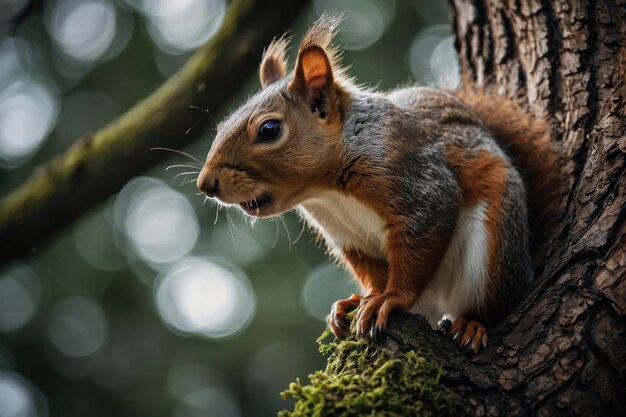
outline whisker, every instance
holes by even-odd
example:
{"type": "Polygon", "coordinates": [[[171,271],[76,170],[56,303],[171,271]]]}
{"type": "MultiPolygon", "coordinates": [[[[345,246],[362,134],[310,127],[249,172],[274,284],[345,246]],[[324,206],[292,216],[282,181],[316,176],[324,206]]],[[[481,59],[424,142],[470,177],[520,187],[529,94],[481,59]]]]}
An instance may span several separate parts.
{"type": "Polygon", "coordinates": [[[289,231],[282,215],[281,215],[277,217],[281,220],[286,231],[289,244],[289,251],[290,253],[292,248],[291,244],[291,240],[289,231]]]}
{"type": "Polygon", "coordinates": [[[232,240],[236,250],[237,249],[238,249],[234,236],[234,234],[231,226],[232,222],[232,220],[230,217],[230,213],[227,209],[226,211],[227,221],[232,240]]]}
{"type": "Polygon", "coordinates": [[[186,135],[190,133],[194,128],[200,127],[204,127],[204,125],[199,123],[193,125],[186,130],[184,134],[186,135]]]}
{"type": "Polygon", "coordinates": [[[173,149],[169,148],[159,147],[153,147],[155,148],[150,148],[150,150],[158,150],[167,151],[180,154],[185,156],[199,163],[200,164],[204,164],[201,161],[189,154],[183,151],[173,149]]]}
{"type": "Polygon", "coordinates": [[[207,109],[203,109],[199,107],[191,105],[189,107],[193,109],[198,110],[202,112],[208,116],[213,122],[213,123],[217,125],[217,123],[213,116],[209,113],[207,109]]]}
{"type": "Polygon", "coordinates": [[[296,239],[293,243],[295,245],[299,240],[302,236],[305,229],[306,223],[303,221],[301,221],[302,225],[301,231],[296,239]]]}
{"type": "MultiPolygon", "coordinates": [[[[217,224],[219,216],[219,212],[221,208],[222,207],[218,204],[216,208],[216,215],[215,220],[213,224],[215,226],[217,224]]],[[[208,197],[207,198],[208,200],[208,197]]]]}
{"type": "Polygon", "coordinates": [[[168,171],[169,169],[176,168],[194,168],[201,169],[202,167],[201,165],[197,164],[178,164],[174,165],[171,165],[165,168],[165,171],[168,171]]]}
{"type": "Polygon", "coordinates": [[[276,232],[275,239],[273,243],[272,248],[275,248],[278,238],[279,234],[279,229],[278,222],[276,219],[272,218],[269,220],[271,220],[275,223],[276,227],[276,232]]]}
{"type": "MultiPolygon", "coordinates": [[[[196,183],[197,181],[197,177],[195,177],[190,180],[181,182],[180,183],[179,187],[182,187],[189,184],[196,183]]],[[[173,183],[176,178],[172,178],[171,182],[173,183]]],[[[196,193],[196,195],[200,195],[204,193],[196,193]]]]}
{"type": "Polygon", "coordinates": [[[231,214],[230,210],[227,210],[227,218],[230,222],[234,229],[238,234],[240,233],[236,227],[233,220],[232,221],[232,216],[229,215],[231,214]]]}
{"type": "Polygon", "coordinates": [[[172,179],[173,180],[181,176],[188,175],[194,175],[199,174],[199,171],[188,171],[190,172],[186,172],[180,173],[174,176],[172,179]]]}

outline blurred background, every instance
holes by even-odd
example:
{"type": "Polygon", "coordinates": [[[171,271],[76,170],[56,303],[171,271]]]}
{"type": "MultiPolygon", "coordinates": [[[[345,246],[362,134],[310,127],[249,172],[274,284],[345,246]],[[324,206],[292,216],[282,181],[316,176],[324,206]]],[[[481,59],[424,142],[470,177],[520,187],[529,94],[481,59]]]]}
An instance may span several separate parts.
{"type": "MultiPolygon", "coordinates": [[[[165,163],[128,182],[118,194],[84,215],[26,263],[18,260],[0,269],[0,417],[93,416],[266,416],[293,405],[278,395],[291,382],[325,366],[315,341],[325,328],[324,319],[334,301],[357,291],[349,276],[332,264],[294,214],[272,221],[246,222],[240,213],[220,211],[196,194],[195,175],[170,165],[187,163],[184,157],[173,154],[165,163]]],[[[37,166],[67,149],[80,135],[97,130],[149,94],[181,66],[193,51],[219,30],[227,5],[225,0],[0,0],[0,196],[4,196],[26,179],[37,166]]],[[[291,30],[297,43],[308,22],[326,11],[346,11],[337,41],[346,48],[345,62],[360,82],[388,90],[398,85],[458,82],[456,59],[445,0],[313,0],[291,30]]],[[[260,85],[255,77],[238,89],[235,99],[212,117],[219,121],[260,85]]],[[[184,150],[203,161],[212,139],[214,125],[208,115],[205,138],[184,150]]]]}

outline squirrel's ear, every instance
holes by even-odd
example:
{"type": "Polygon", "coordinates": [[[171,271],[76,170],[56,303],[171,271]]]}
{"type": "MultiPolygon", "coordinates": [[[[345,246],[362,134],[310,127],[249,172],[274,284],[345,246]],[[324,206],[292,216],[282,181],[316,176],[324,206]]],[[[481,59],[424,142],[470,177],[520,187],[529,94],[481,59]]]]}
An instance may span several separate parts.
{"type": "Polygon", "coordinates": [[[262,87],[264,88],[268,85],[286,76],[287,74],[287,61],[286,57],[289,41],[286,37],[281,37],[272,41],[266,51],[264,52],[262,61],[260,67],[260,79],[262,87]]]}
{"type": "Polygon", "coordinates": [[[312,109],[318,108],[320,105],[325,93],[329,92],[333,84],[333,77],[331,65],[327,55],[322,47],[315,45],[307,47],[299,53],[295,70],[294,77],[291,83],[290,87],[300,89],[306,91],[311,101],[312,109]]]}

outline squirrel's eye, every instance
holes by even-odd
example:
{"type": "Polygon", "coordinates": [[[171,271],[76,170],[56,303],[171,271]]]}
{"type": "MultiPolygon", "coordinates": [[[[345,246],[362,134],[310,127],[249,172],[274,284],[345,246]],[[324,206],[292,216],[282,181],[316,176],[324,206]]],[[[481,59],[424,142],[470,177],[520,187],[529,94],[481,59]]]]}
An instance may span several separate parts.
{"type": "Polygon", "coordinates": [[[264,122],[259,126],[258,133],[258,139],[261,141],[269,141],[274,140],[280,135],[281,131],[281,126],[280,121],[273,119],[272,120],[268,120],[264,122]]]}

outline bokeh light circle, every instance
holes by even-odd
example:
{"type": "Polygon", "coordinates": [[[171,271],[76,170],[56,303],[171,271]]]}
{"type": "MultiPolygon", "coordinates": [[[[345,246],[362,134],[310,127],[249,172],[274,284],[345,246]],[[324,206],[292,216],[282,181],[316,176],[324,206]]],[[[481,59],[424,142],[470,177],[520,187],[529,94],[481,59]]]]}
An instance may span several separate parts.
{"type": "Polygon", "coordinates": [[[150,35],[160,48],[169,53],[176,54],[199,47],[217,32],[223,21],[226,9],[226,2],[222,0],[145,0],[129,2],[140,10],[146,17],[148,21],[148,30],[150,35]]]}
{"type": "Polygon", "coordinates": [[[4,36],[0,38],[0,90],[17,80],[28,77],[32,71],[34,58],[33,49],[30,43],[22,38],[16,37],[4,36]]]}
{"type": "Polygon", "coordinates": [[[414,39],[408,53],[408,65],[415,79],[419,82],[428,85],[449,88],[453,88],[457,86],[459,82],[459,69],[458,58],[454,46],[454,38],[451,32],[449,25],[437,24],[425,28],[420,31],[414,39]]]}
{"type": "Polygon", "coordinates": [[[80,358],[94,354],[106,341],[108,334],[108,322],[102,309],[96,301],[85,297],[73,297],[62,301],[54,307],[48,327],[48,336],[53,346],[60,352],[67,356],[80,358]]]}
{"type": "Polygon", "coordinates": [[[222,338],[233,334],[245,328],[254,316],[256,305],[253,291],[247,277],[242,272],[219,265],[211,261],[195,257],[189,257],[176,264],[163,273],[156,286],[155,299],[157,309],[162,319],[169,325],[180,332],[200,335],[212,338],[222,338]]]}
{"type": "Polygon", "coordinates": [[[100,58],[108,49],[114,40],[117,20],[115,7],[110,2],[103,0],[59,0],[53,7],[48,23],[49,31],[57,47],[62,51],[64,55],[80,63],[88,64],[100,58]]]}
{"type": "Polygon", "coordinates": [[[333,264],[325,263],[313,271],[308,277],[302,291],[302,301],[308,313],[313,317],[324,320],[329,313],[332,305],[336,300],[348,298],[352,293],[358,293],[358,288],[356,284],[346,271],[333,264]]]}
{"type": "Polygon", "coordinates": [[[14,331],[25,325],[33,316],[38,308],[42,293],[41,283],[33,270],[27,265],[18,264],[10,268],[0,279],[0,331],[14,331]]]}
{"type": "Polygon", "coordinates": [[[58,103],[57,98],[51,87],[41,82],[29,79],[15,82],[0,92],[0,166],[13,167],[25,162],[39,147],[55,123],[58,111],[58,103]]]}
{"type": "Polygon", "coordinates": [[[179,260],[190,252],[195,245],[199,234],[199,225],[195,211],[186,197],[159,180],[145,177],[140,177],[130,181],[117,196],[114,209],[114,217],[117,226],[128,238],[139,256],[153,266],[158,268],[163,265],[179,260]]]}
{"type": "Polygon", "coordinates": [[[459,86],[460,80],[460,72],[457,54],[454,45],[454,37],[450,36],[440,41],[434,49],[430,59],[430,68],[434,78],[441,86],[451,90],[459,86]]]}
{"type": "Polygon", "coordinates": [[[107,271],[119,271],[127,267],[127,259],[117,246],[115,240],[119,233],[114,226],[107,215],[109,207],[84,215],[74,225],[73,231],[74,243],[77,251],[87,263],[96,268],[107,271]],[[95,235],[99,239],[94,239],[95,235]]]}
{"type": "Polygon", "coordinates": [[[47,407],[44,399],[40,392],[21,376],[13,372],[0,370],[0,416],[5,417],[45,417],[47,414],[47,407]]]}

